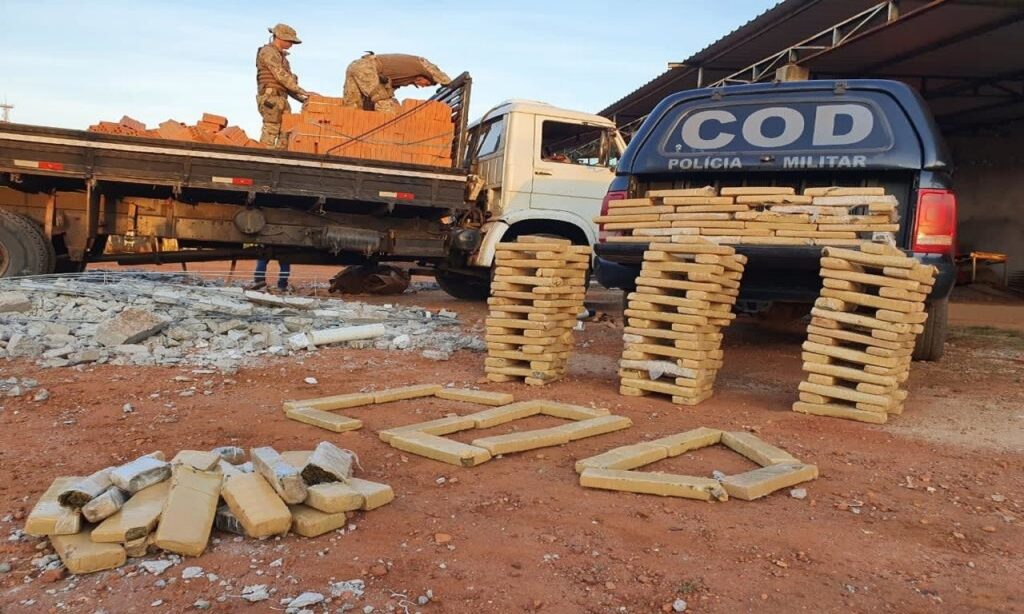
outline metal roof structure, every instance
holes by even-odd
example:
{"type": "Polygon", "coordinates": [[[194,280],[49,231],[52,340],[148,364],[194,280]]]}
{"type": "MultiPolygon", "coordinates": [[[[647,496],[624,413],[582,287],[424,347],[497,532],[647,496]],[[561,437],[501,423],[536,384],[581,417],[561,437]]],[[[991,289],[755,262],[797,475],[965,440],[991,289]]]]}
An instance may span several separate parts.
{"type": "Polygon", "coordinates": [[[904,81],[923,93],[944,132],[963,132],[1024,119],[1024,0],[783,0],[751,21],[712,44],[600,112],[604,116],[613,117],[620,126],[642,119],[659,101],[672,92],[717,85],[771,81],[777,67],[791,62],[808,68],[813,78],[888,78],[904,81]]]}

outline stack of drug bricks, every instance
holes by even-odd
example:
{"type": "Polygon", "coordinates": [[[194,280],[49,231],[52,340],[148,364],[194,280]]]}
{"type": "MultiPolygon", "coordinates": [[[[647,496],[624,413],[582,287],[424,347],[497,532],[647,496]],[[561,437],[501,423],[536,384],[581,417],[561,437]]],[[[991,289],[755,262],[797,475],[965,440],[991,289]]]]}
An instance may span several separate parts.
{"type": "Polygon", "coordinates": [[[900,250],[881,244],[864,244],[857,250],[825,247],[821,261],[821,274],[824,287],[812,310],[807,339],[803,346],[803,368],[807,376],[799,386],[799,400],[793,406],[793,411],[878,423],[886,422],[889,414],[902,413],[907,392],[902,386],[907,380],[916,338],[926,320],[925,301],[934,283],[935,269],[903,254],[900,250]]]}
{"type": "Polygon", "coordinates": [[[233,446],[208,451],[182,450],[169,463],[159,451],[115,467],[108,467],[86,476],[57,477],[27,516],[24,531],[32,536],[46,536],[70,573],[81,574],[119,567],[130,557],[143,557],[153,548],[188,556],[202,555],[214,529],[259,539],[291,532],[304,537],[313,537],[344,527],[352,510],[371,510],[390,502],[395,496],[390,486],[353,477],[355,455],[323,441],[312,451],[278,453],[271,447],[253,448],[247,463],[245,451],[233,446]]]}
{"type": "Polygon", "coordinates": [[[626,233],[606,237],[607,242],[643,243],[670,236],[685,235],[702,236],[719,243],[753,245],[793,245],[854,246],[864,241],[880,241],[893,242],[899,219],[897,200],[880,187],[809,187],[799,196],[792,187],[724,187],[718,192],[709,186],[704,188],[651,190],[642,198],[609,201],[607,214],[594,219],[606,231],[626,233]]]}
{"type": "Polygon", "coordinates": [[[496,266],[488,301],[490,310],[486,323],[487,358],[484,365],[487,379],[494,382],[504,382],[522,378],[528,385],[543,385],[563,377],[573,345],[573,330],[578,316],[583,309],[586,278],[590,260],[590,247],[573,245],[568,240],[538,236],[520,236],[515,243],[498,243],[495,259],[496,266]]]}
{"type": "Polygon", "coordinates": [[[400,111],[393,113],[370,111],[343,106],[341,98],[311,96],[298,114],[285,114],[282,123],[283,130],[288,133],[288,150],[316,154],[447,167],[451,166],[451,158],[454,129],[450,107],[438,101],[404,100],[400,111]]]}
{"type": "Polygon", "coordinates": [[[201,119],[191,126],[171,119],[162,123],[156,128],[150,129],[143,123],[125,115],[119,122],[101,121],[89,127],[89,131],[100,133],[205,143],[262,148],[261,143],[248,137],[244,130],[237,126],[229,126],[227,117],[208,113],[204,113],[201,119]]]}
{"type": "Polygon", "coordinates": [[[630,294],[625,312],[624,349],[620,366],[620,395],[641,396],[653,392],[670,395],[675,404],[695,405],[710,397],[718,369],[722,367],[721,332],[735,317],[731,310],[736,300],[746,259],[729,246],[716,244],[700,237],[675,236],[670,243],[652,243],[645,253],[636,291],[630,294]],[[660,380],[663,376],[674,378],[674,384],[660,380]]]}

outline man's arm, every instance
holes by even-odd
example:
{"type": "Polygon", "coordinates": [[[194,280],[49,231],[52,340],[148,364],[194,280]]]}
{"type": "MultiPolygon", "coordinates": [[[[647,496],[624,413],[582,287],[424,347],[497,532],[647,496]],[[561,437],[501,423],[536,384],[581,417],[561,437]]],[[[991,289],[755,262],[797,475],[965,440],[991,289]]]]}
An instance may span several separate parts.
{"type": "Polygon", "coordinates": [[[282,87],[292,96],[303,103],[308,97],[308,92],[299,86],[297,77],[284,67],[280,54],[270,49],[265,49],[260,52],[261,60],[282,87]]]}

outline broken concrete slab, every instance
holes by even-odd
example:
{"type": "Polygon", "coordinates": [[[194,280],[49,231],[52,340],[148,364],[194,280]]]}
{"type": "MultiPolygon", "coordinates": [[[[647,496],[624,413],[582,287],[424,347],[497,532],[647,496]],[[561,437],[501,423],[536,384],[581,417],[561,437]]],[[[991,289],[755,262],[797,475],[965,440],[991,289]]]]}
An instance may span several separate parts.
{"type": "Polygon", "coordinates": [[[284,402],[284,409],[287,411],[292,409],[305,408],[309,408],[324,411],[332,411],[374,404],[374,393],[353,393],[351,394],[345,394],[301,400],[292,400],[284,402]]]}
{"type": "Polygon", "coordinates": [[[199,556],[206,548],[213,525],[221,489],[222,477],[220,473],[200,471],[183,464],[175,472],[157,530],[154,543],[158,547],[168,551],[187,556],[199,556]]]}
{"type": "Polygon", "coordinates": [[[331,482],[313,485],[308,487],[308,495],[304,504],[325,513],[336,513],[356,510],[362,508],[365,499],[361,493],[348,484],[340,482],[331,482]]]}
{"type": "Polygon", "coordinates": [[[497,406],[511,404],[514,400],[514,395],[507,393],[494,392],[468,389],[444,388],[435,394],[436,397],[441,399],[466,402],[477,404],[497,406]]]}
{"type": "Polygon", "coordinates": [[[138,558],[146,556],[149,552],[150,546],[153,545],[154,536],[151,534],[134,540],[125,542],[123,546],[128,557],[133,558],[138,558]]]}
{"type": "Polygon", "coordinates": [[[783,463],[799,463],[800,461],[784,450],[765,442],[750,432],[722,432],[721,443],[750,460],[762,466],[783,463]]]}
{"type": "Polygon", "coordinates": [[[412,432],[420,432],[435,435],[445,435],[474,428],[475,422],[471,416],[453,416],[444,418],[386,429],[377,433],[381,441],[388,442],[396,434],[412,432]]]}
{"type": "Polygon", "coordinates": [[[241,523],[249,537],[260,538],[286,533],[290,528],[292,520],[288,508],[271,486],[260,474],[240,474],[226,479],[221,490],[221,495],[234,515],[241,523]]]}
{"type": "Polygon", "coordinates": [[[538,401],[523,401],[477,412],[463,417],[473,419],[475,429],[481,429],[488,428],[516,420],[540,414],[542,409],[542,403],[538,401]]]}
{"type": "Polygon", "coordinates": [[[818,478],[818,468],[814,465],[797,463],[779,463],[766,466],[740,474],[728,476],[722,481],[722,485],[731,497],[749,501],[759,498],[783,488],[818,478]]]}
{"type": "Polygon", "coordinates": [[[133,307],[128,307],[116,316],[99,324],[96,328],[94,336],[95,341],[104,346],[109,347],[136,343],[145,339],[160,331],[170,323],[169,319],[146,310],[133,307]]]}
{"type": "Polygon", "coordinates": [[[577,461],[574,468],[579,473],[588,468],[597,468],[619,470],[625,470],[634,469],[667,458],[668,450],[665,446],[652,443],[639,443],[612,449],[604,453],[577,461]]]}
{"type": "Polygon", "coordinates": [[[28,296],[19,292],[12,292],[8,291],[0,293],[0,313],[17,313],[29,311],[33,308],[32,303],[28,296]]]}
{"type": "Polygon", "coordinates": [[[248,300],[256,304],[270,307],[281,308],[289,308],[303,310],[313,309],[318,304],[318,300],[314,298],[296,296],[294,297],[270,294],[268,293],[248,290],[242,295],[248,300]]]}
{"type": "Polygon", "coordinates": [[[603,469],[590,467],[581,472],[580,483],[583,487],[647,494],[695,499],[709,501],[713,498],[722,501],[728,500],[728,494],[716,480],[701,477],[625,470],[603,469]]]}
{"type": "Polygon", "coordinates": [[[211,451],[181,450],[172,458],[171,462],[172,466],[177,465],[187,465],[201,471],[211,471],[215,469],[221,459],[220,455],[211,451]]]}
{"type": "Polygon", "coordinates": [[[493,456],[564,444],[569,442],[569,433],[561,430],[557,427],[518,432],[475,439],[471,442],[473,446],[484,448],[493,456]]]}
{"type": "Polygon", "coordinates": [[[721,430],[702,427],[674,435],[649,441],[650,443],[666,447],[669,457],[678,456],[688,451],[711,446],[720,443],[723,434],[721,430]]]}
{"type": "Polygon", "coordinates": [[[60,535],[77,534],[81,527],[81,515],[79,510],[61,506],[58,500],[59,494],[83,479],[79,476],[55,478],[48,489],[43,493],[27,517],[24,529],[25,533],[35,536],[60,535]]]}
{"type": "Polygon", "coordinates": [[[130,493],[134,493],[170,478],[171,474],[171,465],[163,460],[150,455],[145,455],[118,467],[110,473],[110,479],[113,484],[130,493]]]}
{"type": "Polygon", "coordinates": [[[570,404],[547,401],[541,401],[540,413],[552,417],[571,420],[585,420],[610,415],[609,410],[601,408],[593,408],[570,404]]]}
{"type": "Polygon", "coordinates": [[[346,482],[352,477],[355,456],[351,451],[342,449],[328,442],[320,442],[316,447],[301,470],[302,479],[308,486],[326,482],[346,482]]]}
{"type": "Polygon", "coordinates": [[[608,433],[632,427],[632,422],[628,417],[609,415],[585,419],[555,427],[548,430],[564,432],[568,437],[572,441],[608,433]]]}
{"type": "Polygon", "coordinates": [[[285,418],[334,432],[346,432],[360,429],[363,425],[362,421],[333,413],[307,407],[298,407],[285,411],[285,418]]]}
{"type": "Polygon", "coordinates": [[[111,485],[108,489],[98,496],[94,498],[81,508],[82,515],[91,523],[98,523],[108,518],[121,509],[130,496],[128,493],[115,486],[111,485]]]}
{"type": "Polygon", "coordinates": [[[120,567],[126,562],[127,555],[124,548],[120,544],[102,543],[96,543],[91,540],[88,532],[83,532],[71,535],[55,535],[50,538],[53,548],[71,574],[83,574],[120,567]]]}
{"type": "Polygon", "coordinates": [[[443,386],[435,384],[425,384],[423,385],[415,385],[384,390],[374,393],[374,403],[378,404],[403,400],[432,396],[444,389],[443,386]]]}
{"type": "Polygon", "coordinates": [[[387,504],[394,500],[395,494],[391,486],[386,484],[358,478],[352,478],[349,482],[349,486],[359,493],[363,498],[363,503],[360,509],[367,511],[372,510],[387,504]]]}
{"type": "Polygon", "coordinates": [[[307,495],[306,485],[303,481],[298,469],[284,460],[272,447],[259,447],[251,450],[250,455],[256,472],[262,475],[271,485],[285,503],[293,504],[302,503],[307,495]]]}
{"type": "Polygon", "coordinates": [[[345,526],[348,517],[345,512],[333,513],[326,513],[304,505],[293,505],[289,507],[292,517],[292,523],[291,530],[298,535],[305,537],[316,537],[345,526]]]}
{"type": "Polygon", "coordinates": [[[115,467],[107,467],[79,481],[60,493],[58,500],[62,506],[73,508],[81,508],[92,500],[105,492],[112,485],[110,475],[115,467]]]}
{"type": "Polygon", "coordinates": [[[491,455],[486,449],[437,436],[419,432],[410,432],[392,436],[388,444],[398,449],[457,466],[472,467],[490,460],[491,455]]]}
{"type": "Polygon", "coordinates": [[[122,507],[119,511],[99,524],[90,534],[94,542],[126,542],[136,540],[149,534],[156,527],[171,487],[171,480],[166,480],[135,493],[122,507]]]}

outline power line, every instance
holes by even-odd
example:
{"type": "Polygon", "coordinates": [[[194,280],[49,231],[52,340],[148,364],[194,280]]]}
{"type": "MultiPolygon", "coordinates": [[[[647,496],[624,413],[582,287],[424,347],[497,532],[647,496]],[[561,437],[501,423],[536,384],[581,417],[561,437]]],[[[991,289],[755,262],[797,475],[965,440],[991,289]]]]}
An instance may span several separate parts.
{"type": "Polygon", "coordinates": [[[10,119],[10,111],[14,109],[14,105],[9,104],[5,98],[3,103],[0,106],[0,122],[9,123],[10,119]]]}

